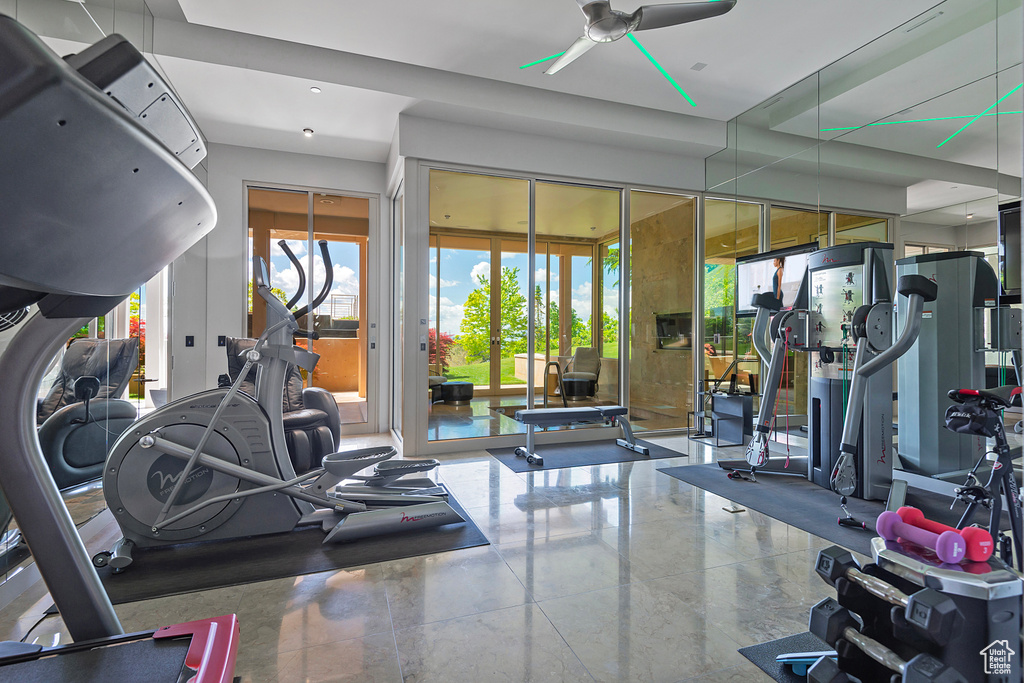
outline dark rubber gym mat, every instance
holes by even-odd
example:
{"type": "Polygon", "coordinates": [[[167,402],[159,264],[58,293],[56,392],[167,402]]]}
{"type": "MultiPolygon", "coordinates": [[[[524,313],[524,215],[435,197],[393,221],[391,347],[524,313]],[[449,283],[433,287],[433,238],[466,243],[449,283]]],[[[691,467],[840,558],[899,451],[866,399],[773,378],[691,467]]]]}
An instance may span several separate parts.
{"type": "Polygon", "coordinates": [[[536,453],[545,459],[543,466],[528,464],[525,458],[516,456],[514,447],[506,448],[487,449],[489,453],[510,469],[517,473],[574,467],[677,457],[687,457],[685,454],[638,439],[637,443],[650,448],[650,456],[645,456],[615,444],[615,440],[605,440],[579,443],[547,444],[536,446],[536,453]]]}
{"type": "Polygon", "coordinates": [[[421,531],[398,533],[337,544],[322,544],[325,534],[318,526],[281,534],[135,550],[133,564],[121,574],[113,574],[109,567],[97,570],[111,600],[117,604],[228,586],[358,566],[490,544],[452,495],[448,502],[467,521],[462,524],[452,524],[421,531]]]}
{"type": "Polygon", "coordinates": [[[796,652],[818,652],[832,649],[825,642],[808,632],[803,633],[760,644],[739,649],[738,652],[748,659],[776,681],[783,683],[806,683],[807,677],[794,675],[791,669],[775,661],[777,655],[796,652]]]}
{"type": "MultiPolygon", "coordinates": [[[[871,556],[870,540],[874,537],[874,523],[885,507],[885,501],[866,501],[849,497],[848,507],[856,519],[867,523],[868,530],[839,526],[837,522],[841,513],[838,495],[799,476],[759,474],[756,482],[729,479],[725,470],[714,463],[659,469],[664,473],[756,511],[865,555],[871,556]]],[[[952,512],[949,508],[950,498],[911,489],[907,493],[907,504],[921,509],[929,519],[951,525],[956,525],[966,506],[958,504],[952,512]]],[[[1008,526],[1008,517],[1004,514],[1004,527],[1008,526]]]]}

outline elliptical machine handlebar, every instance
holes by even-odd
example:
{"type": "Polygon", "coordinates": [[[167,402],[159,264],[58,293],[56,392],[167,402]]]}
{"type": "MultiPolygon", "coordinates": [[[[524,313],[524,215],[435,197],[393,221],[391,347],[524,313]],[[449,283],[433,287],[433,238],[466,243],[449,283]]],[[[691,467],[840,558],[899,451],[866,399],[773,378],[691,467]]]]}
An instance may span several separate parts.
{"type": "Polygon", "coordinates": [[[301,299],[304,293],[306,281],[305,272],[299,260],[287,244],[286,240],[283,239],[278,242],[278,245],[296,268],[299,277],[299,281],[296,293],[285,305],[289,310],[301,299]]]}
{"type": "Polygon", "coordinates": [[[319,240],[318,243],[325,268],[325,281],[320,291],[314,299],[312,303],[304,306],[294,313],[293,316],[296,321],[300,319],[310,312],[314,310],[325,301],[333,284],[333,267],[328,248],[328,244],[326,240],[319,240]]]}

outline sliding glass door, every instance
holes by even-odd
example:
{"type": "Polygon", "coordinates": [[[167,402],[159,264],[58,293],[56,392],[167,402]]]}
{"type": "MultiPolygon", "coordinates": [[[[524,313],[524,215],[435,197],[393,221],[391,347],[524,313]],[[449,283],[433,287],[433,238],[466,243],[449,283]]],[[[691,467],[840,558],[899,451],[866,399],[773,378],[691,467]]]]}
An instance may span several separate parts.
{"type": "MultiPolygon", "coordinates": [[[[368,423],[368,408],[374,382],[370,382],[368,357],[371,337],[368,321],[368,276],[371,199],[333,193],[251,187],[248,191],[250,268],[254,259],[263,258],[269,265],[272,291],[286,304],[304,287],[301,297],[292,304],[293,311],[312,304],[327,282],[327,270],[318,243],[325,240],[331,264],[331,285],[324,300],[309,314],[297,321],[303,333],[296,337],[296,343],[319,353],[320,359],[314,371],[303,377],[305,385],[326,389],[336,400],[343,425],[359,425],[368,423]],[[301,281],[299,270],[282,247],[282,242],[298,260],[305,275],[305,282],[301,281]]],[[[258,337],[266,326],[266,305],[259,296],[254,297],[250,278],[248,336],[258,337]]]]}

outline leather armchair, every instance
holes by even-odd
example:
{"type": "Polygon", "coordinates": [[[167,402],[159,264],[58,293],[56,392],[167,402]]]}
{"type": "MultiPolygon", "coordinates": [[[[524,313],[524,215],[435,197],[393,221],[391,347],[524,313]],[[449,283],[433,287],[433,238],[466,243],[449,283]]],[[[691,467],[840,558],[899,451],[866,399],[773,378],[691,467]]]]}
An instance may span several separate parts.
{"type": "MultiPolygon", "coordinates": [[[[321,388],[313,387],[304,388],[299,368],[292,366],[283,394],[284,426],[288,449],[296,474],[301,474],[319,466],[323,457],[334,452],[340,439],[340,415],[336,401],[331,393],[321,388]]],[[[228,375],[222,375],[219,384],[223,386],[230,386],[238,376],[245,361],[238,355],[256,345],[254,339],[229,337],[227,341],[228,375]]],[[[256,368],[252,367],[239,389],[255,397],[256,368]]]]}
{"type": "Polygon", "coordinates": [[[46,396],[37,405],[38,436],[43,454],[58,488],[70,488],[101,477],[106,456],[113,443],[138,417],[133,403],[119,399],[126,389],[139,361],[139,338],[109,340],[93,339],[77,339],[65,350],[58,375],[46,396]],[[87,404],[75,398],[74,382],[83,377],[95,377],[99,383],[98,393],[87,404]]]}

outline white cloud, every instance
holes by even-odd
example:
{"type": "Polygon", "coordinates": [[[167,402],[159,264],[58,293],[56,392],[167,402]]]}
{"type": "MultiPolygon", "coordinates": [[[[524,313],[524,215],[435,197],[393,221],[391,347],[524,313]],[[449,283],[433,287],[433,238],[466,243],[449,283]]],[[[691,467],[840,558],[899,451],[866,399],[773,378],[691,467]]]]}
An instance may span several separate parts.
{"type": "Polygon", "coordinates": [[[474,285],[478,283],[478,277],[482,276],[489,279],[491,266],[489,262],[483,261],[476,264],[471,271],[471,278],[474,285]]]}
{"type": "Polygon", "coordinates": [[[283,289],[291,298],[297,290],[299,282],[299,277],[297,269],[293,266],[289,265],[285,270],[280,270],[271,262],[271,287],[283,289]]]}
{"type": "MultiPolygon", "coordinates": [[[[459,329],[464,315],[464,306],[456,304],[447,297],[440,297],[440,303],[441,307],[440,312],[440,323],[439,327],[442,332],[447,332],[454,335],[459,333],[459,329]]],[[[432,312],[436,310],[437,300],[432,294],[429,298],[429,308],[432,312]]]]}
{"type": "MultiPolygon", "coordinates": [[[[286,240],[286,244],[292,251],[297,258],[301,259],[307,254],[306,243],[304,240],[286,240]]],[[[277,241],[271,243],[271,256],[285,256],[284,252],[279,245],[277,241]]]]}
{"type": "MultiPolygon", "coordinates": [[[[535,281],[539,284],[545,283],[548,275],[547,269],[543,268],[538,268],[535,273],[535,281]]],[[[558,283],[559,277],[557,273],[551,274],[551,284],[554,285],[558,283]]]]}
{"type": "MultiPolygon", "coordinates": [[[[441,278],[440,285],[442,288],[447,287],[451,287],[456,286],[461,283],[457,281],[451,281],[441,278]]],[[[429,274],[429,286],[434,289],[437,285],[437,277],[433,274],[429,274]]]]}
{"type": "Polygon", "coordinates": [[[592,306],[592,284],[589,282],[585,282],[572,291],[572,306],[579,316],[585,318],[591,316],[592,306]]]}

